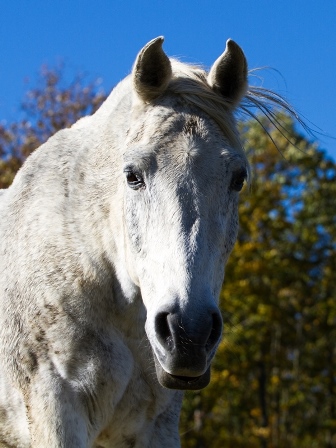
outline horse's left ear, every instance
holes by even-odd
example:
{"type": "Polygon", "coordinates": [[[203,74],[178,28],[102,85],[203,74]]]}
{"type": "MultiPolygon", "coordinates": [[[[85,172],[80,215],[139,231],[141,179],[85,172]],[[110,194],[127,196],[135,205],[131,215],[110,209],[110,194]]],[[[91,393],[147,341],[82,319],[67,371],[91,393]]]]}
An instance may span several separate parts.
{"type": "Polygon", "coordinates": [[[232,109],[236,107],[246,92],[247,88],[247,62],[244,54],[242,50],[233,40],[229,39],[226,43],[226,48],[224,52],[215,62],[210,70],[207,80],[209,85],[217,92],[224,96],[232,106],[232,109]]]}
{"type": "Polygon", "coordinates": [[[139,96],[146,102],[154,99],[164,92],[172,76],[172,70],[169,58],[163,51],[162,46],[164,40],[163,37],[158,37],[148,43],[139,53],[135,62],[132,73],[134,87],[139,96]]]}

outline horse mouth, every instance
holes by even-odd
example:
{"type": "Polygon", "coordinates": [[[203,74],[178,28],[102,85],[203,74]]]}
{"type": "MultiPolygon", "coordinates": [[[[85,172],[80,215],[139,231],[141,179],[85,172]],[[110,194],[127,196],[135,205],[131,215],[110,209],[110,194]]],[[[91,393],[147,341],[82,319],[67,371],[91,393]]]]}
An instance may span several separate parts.
{"type": "Polygon", "coordinates": [[[174,375],[169,373],[165,371],[159,362],[155,358],[155,364],[157,377],[160,384],[164,387],[169,389],[188,390],[198,390],[202,389],[208,385],[210,381],[210,366],[201,376],[186,376],[174,375]]]}

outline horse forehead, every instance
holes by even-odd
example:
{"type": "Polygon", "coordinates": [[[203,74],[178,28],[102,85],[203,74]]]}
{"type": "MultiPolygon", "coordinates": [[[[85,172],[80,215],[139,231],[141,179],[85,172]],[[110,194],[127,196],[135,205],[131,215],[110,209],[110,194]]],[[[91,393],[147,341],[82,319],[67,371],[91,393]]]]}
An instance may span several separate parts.
{"type": "Polygon", "coordinates": [[[181,134],[202,134],[207,127],[217,127],[212,119],[200,108],[187,102],[181,98],[175,95],[168,95],[162,98],[154,106],[138,106],[133,109],[133,113],[132,127],[130,131],[132,135],[132,140],[136,141],[154,135],[164,138],[173,139],[177,137],[181,134]]]}
{"type": "Polygon", "coordinates": [[[191,175],[194,171],[198,172],[201,168],[205,172],[209,171],[214,173],[220,171],[225,167],[232,170],[241,168],[241,166],[248,166],[245,154],[241,152],[230,143],[229,138],[225,135],[216,122],[203,111],[197,112],[197,107],[195,113],[193,110],[179,114],[172,114],[163,118],[158,128],[159,132],[155,134],[158,141],[156,147],[157,159],[168,163],[172,163],[187,168],[191,175]]]}
{"type": "Polygon", "coordinates": [[[213,118],[201,109],[184,101],[180,98],[171,98],[163,98],[159,104],[137,108],[134,112],[132,125],[129,130],[124,160],[128,164],[145,170],[153,168],[176,169],[176,173],[187,170],[191,175],[202,167],[206,172],[218,171],[219,167],[224,165],[237,156],[237,152],[232,147],[225,135],[213,118]]]}
{"type": "Polygon", "coordinates": [[[135,149],[138,154],[139,152],[136,148],[147,148],[146,154],[152,152],[156,155],[169,154],[173,156],[175,152],[179,156],[183,153],[191,155],[198,153],[197,149],[208,145],[215,149],[223,146],[227,147],[226,140],[224,136],[214,121],[204,113],[191,106],[175,105],[173,103],[172,107],[154,107],[141,116],[139,116],[130,132],[128,143],[128,148],[131,154],[135,149]]]}

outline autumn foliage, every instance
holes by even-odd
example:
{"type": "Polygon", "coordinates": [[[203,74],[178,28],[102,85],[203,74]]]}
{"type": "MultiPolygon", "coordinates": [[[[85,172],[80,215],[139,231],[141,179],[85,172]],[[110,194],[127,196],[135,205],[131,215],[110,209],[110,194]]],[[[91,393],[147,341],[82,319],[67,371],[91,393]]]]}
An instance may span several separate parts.
{"type": "Polygon", "coordinates": [[[50,69],[46,67],[42,67],[37,87],[27,91],[21,106],[23,118],[19,121],[0,126],[0,188],[7,188],[11,183],[13,178],[25,159],[38,147],[57,131],[70,126],[83,116],[94,113],[105,99],[105,94],[99,87],[99,82],[87,82],[84,76],[77,76],[70,85],[64,86],[61,67],[50,69]]]}
{"type": "Polygon", "coordinates": [[[213,366],[212,382],[206,390],[188,395],[185,403],[181,428],[185,448],[258,447],[283,448],[294,447],[307,448],[336,447],[336,283],[335,278],[336,256],[336,165],[328,157],[296,132],[289,118],[283,117],[286,127],[295,143],[293,148],[279,131],[270,131],[283,157],[256,123],[249,122],[243,128],[245,144],[253,170],[253,180],[250,188],[242,192],[240,207],[240,234],[226,270],[226,277],[222,291],[221,304],[225,324],[224,337],[213,366]]]}
{"type": "MultiPolygon", "coordinates": [[[[281,132],[270,128],[267,120],[262,121],[277,145],[277,149],[258,123],[250,121],[241,125],[241,130],[252,169],[253,177],[250,188],[245,188],[241,195],[240,212],[240,234],[226,270],[226,276],[221,295],[221,306],[225,324],[224,337],[213,364],[211,385],[202,391],[187,393],[181,419],[182,447],[187,448],[238,448],[242,447],[281,448],[307,448],[336,447],[336,227],[335,199],[336,195],[336,164],[316,145],[297,133],[291,120],[283,115],[281,119],[295,146],[291,145],[281,132]]],[[[56,131],[70,125],[82,116],[95,111],[105,97],[95,83],[86,83],[79,77],[70,85],[62,87],[61,71],[44,69],[38,87],[29,91],[23,102],[24,120],[0,126],[0,189],[9,186],[16,172],[30,153],[56,131]]]]}

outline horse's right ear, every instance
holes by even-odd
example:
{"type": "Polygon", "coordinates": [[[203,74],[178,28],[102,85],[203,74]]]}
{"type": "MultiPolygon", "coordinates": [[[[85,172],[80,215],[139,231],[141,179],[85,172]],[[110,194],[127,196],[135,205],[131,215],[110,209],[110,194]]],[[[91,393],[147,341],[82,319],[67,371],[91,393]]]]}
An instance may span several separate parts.
{"type": "Polygon", "coordinates": [[[148,102],[154,99],[164,92],[172,76],[172,70],[169,58],[167,56],[162,49],[163,37],[157,37],[146,44],[144,48],[140,52],[137,57],[132,71],[133,83],[135,90],[142,100],[148,102]]]}

